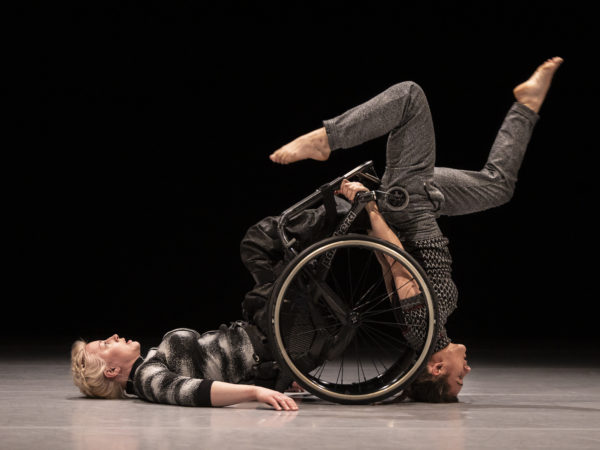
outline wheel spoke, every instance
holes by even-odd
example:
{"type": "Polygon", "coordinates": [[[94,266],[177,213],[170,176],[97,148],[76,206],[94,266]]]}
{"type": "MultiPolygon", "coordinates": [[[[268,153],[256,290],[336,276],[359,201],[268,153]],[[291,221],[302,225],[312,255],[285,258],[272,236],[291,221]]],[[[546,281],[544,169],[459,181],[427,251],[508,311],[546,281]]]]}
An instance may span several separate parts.
{"type": "Polygon", "coordinates": [[[356,307],[355,310],[371,303],[376,302],[373,304],[368,308],[360,312],[363,313],[368,312],[379,305],[384,300],[388,299],[388,293],[385,293],[385,294],[377,296],[377,297],[372,300],[371,300],[356,307]]]}
{"type": "MultiPolygon", "coordinates": [[[[360,292],[360,288],[365,278],[368,271],[367,269],[370,268],[372,259],[373,257],[373,252],[369,252],[367,259],[367,260],[364,264],[364,266],[358,281],[357,284],[355,293],[360,292]]],[[[354,297],[354,293],[350,298],[350,306],[353,307],[355,306],[354,297]]]]}
{"type": "Polygon", "coordinates": [[[384,337],[386,342],[388,342],[388,338],[389,339],[396,342],[402,346],[402,348],[407,348],[407,344],[403,341],[392,335],[383,331],[378,327],[367,327],[371,330],[377,334],[384,337]]]}
{"type": "Polygon", "coordinates": [[[360,354],[360,351],[358,347],[358,343],[356,337],[355,337],[354,341],[355,345],[355,349],[357,362],[357,378],[359,382],[359,392],[360,390],[360,374],[362,371],[363,378],[366,383],[367,379],[365,374],[364,371],[360,354]]]}
{"type": "Polygon", "coordinates": [[[301,332],[295,332],[292,337],[300,336],[303,335],[311,333],[315,333],[319,331],[323,331],[331,328],[339,326],[339,324],[334,324],[327,326],[313,329],[301,332]]]}
{"type": "MultiPolygon", "coordinates": [[[[378,301],[384,298],[389,295],[386,287],[386,293],[381,297],[376,297],[376,299],[368,300],[362,304],[361,301],[374,290],[378,288],[381,284],[381,283],[385,281],[385,277],[391,273],[391,266],[387,269],[387,273],[382,273],[382,276],[378,278],[378,280],[372,284],[370,288],[363,294],[357,303],[356,308],[363,307],[374,301],[380,302],[378,301]]],[[[395,264],[395,260],[393,264],[395,264]]]]}
{"type": "MultiPolygon", "coordinates": [[[[368,313],[378,306],[381,302],[389,298],[391,294],[387,292],[380,295],[354,308],[353,311],[357,311],[358,309],[370,304],[370,306],[361,312],[362,314],[368,313]]],[[[399,289],[403,288],[404,286],[412,280],[409,281],[392,292],[397,293],[399,289]]],[[[392,311],[392,309],[386,311],[392,311]]],[[[394,308],[397,309],[397,307],[394,308]]]]}
{"type": "MultiPolygon", "coordinates": [[[[381,350],[385,352],[387,351],[379,344],[377,337],[373,336],[365,327],[361,328],[365,333],[374,342],[376,346],[378,346],[380,350],[381,350]]],[[[380,358],[377,358],[382,366],[383,366],[385,370],[389,370],[388,369],[384,363],[382,362],[380,358]]],[[[381,375],[377,369],[378,375],[381,375]]]]}
{"type": "MultiPolygon", "coordinates": [[[[360,308],[368,304],[374,300],[368,300],[367,302],[361,303],[364,298],[368,295],[374,290],[378,288],[384,280],[384,277],[380,277],[377,281],[373,283],[369,289],[362,295],[358,301],[355,306],[355,309],[360,308]]],[[[387,291],[386,293],[383,297],[384,299],[387,294],[387,291]]]]}
{"type": "Polygon", "coordinates": [[[343,370],[344,358],[344,354],[342,354],[342,357],[340,366],[336,380],[336,384],[339,384],[340,380],[340,373],[341,375],[341,382],[343,385],[343,370]]]}
{"type": "Polygon", "coordinates": [[[382,321],[369,319],[367,320],[363,320],[362,323],[375,324],[384,325],[388,326],[402,329],[402,327],[409,326],[420,326],[423,324],[421,323],[410,323],[412,324],[387,321],[382,321]]]}
{"type": "Polygon", "coordinates": [[[343,291],[341,287],[341,286],[332,270],[329,270],[329,273],[335,287],[335,290],[342,299],[343,297],[343,291]]]}
{"type": "MultiPolygon", "coordinates": [[[[370,357],[372,364],[376,371],[378,376],[381,376],[381,373],[380,373],[376,363],[375,362],[373,358],[373,352],[369,352],[370,357]]],[[[359,332],[361,332],[368,338],[372,340],[373,340],[373,338],[369,336],[369,335],[363,328],[359,329],[359,332]]],[[[380,364],[385,368],[385,364],[383,364],[380,360],[380,364]]],[[[375,342],[377,346],[377,342],[375,340],[375,342]]]]}
{"type": "Polygon", "coordinates": [[[319,366],[315,369],[313,370],[317,370],[319,371],[318,375],[314,375],[314,378],[320,379],[321,376],[324,370],[327,363],[327,360],[324,360],[323,364],[319,366]]]}
{"type": "Polygon", "coordinates": [[[364,313],[361,314],[361,318],[367,318],[386,313],[402,310],[402,306],[396,306],[398,307],[393,307],[391,308],[373,311],[369,310],[368,312],[364,313]]]}

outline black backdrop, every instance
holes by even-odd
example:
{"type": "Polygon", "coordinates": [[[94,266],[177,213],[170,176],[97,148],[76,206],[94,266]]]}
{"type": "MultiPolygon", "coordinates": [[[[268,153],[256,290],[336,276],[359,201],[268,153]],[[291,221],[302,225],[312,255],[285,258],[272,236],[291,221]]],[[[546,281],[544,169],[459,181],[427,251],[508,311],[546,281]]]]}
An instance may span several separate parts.
{"type": "Polygon", "coordinates": [[[21,10],[18,20],[24,25],[13,36],[9,110],[17,138],[4,149],[16,161],[5,166],[8,182],[5,220],[11,225],[7,243],[17,251],[9,254],[2,335],[4,340],[93,338],[117,332],[128,337],[158,338],[169,329],[185,326],[203,330],[240,318],[240,302],[252,283],[239,258],[239,242],[248,227],[266,215],[277,214],[330,179],[371,158],[383,173],[385,140],[379,139],[352,150],[336,152],[326,164],[307,160],[290,166],[273,165],[266,156],[273,150],[399,81],[416,80],[427,92],[436,128],[438,165],[479,170],[512,99],[511,90],[547,58],[558,55],[565,59],[542,109],[512,203],[498,209],[470,216],[440,219],[441,227],[451,241],[456,282],[460,292],[459,308],[447,322],[450,336],[463,339],[518,337],[584,338],[594,336],[596,301],[594,154],[597,150],[591,105],[597,76],[591,69],[590,25],[575,3],[532,2],[518,8],[451,2],[436,6],[322,4],[313,11],[298,4],[219,7],[122,2],[119,6],[97,9],[44,6],[21,10]]]}

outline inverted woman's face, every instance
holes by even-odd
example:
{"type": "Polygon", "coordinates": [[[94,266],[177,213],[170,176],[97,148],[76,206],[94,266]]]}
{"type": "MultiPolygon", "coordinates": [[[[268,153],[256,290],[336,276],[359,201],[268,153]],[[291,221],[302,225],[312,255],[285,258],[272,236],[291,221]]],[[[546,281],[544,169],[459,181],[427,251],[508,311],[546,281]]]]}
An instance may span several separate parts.
{"type": "Polygon", "coordinates": [[[446,354],[444,356],[449,377],[448,376],[448,381],[450,388],[449,392],[456,397],[462,388],[464,377],[470,373],[471,369],[468,363],[466,355],[467,348],[462,344],[457,344],[451,343],[446,349],[446,354]]]}

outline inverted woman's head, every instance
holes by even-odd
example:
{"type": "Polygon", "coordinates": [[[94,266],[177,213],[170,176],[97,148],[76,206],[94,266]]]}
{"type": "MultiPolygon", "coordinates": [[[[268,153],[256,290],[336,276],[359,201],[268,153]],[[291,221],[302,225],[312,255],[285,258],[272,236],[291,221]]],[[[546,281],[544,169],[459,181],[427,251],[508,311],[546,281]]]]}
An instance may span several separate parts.
{"type": "Polygon", "coordinates": [[[465,377],[470,373],[471,369],[467,362],[466,353],[466,347],[462,344],[457,344],[451,343],[446,347],[433,354],[428,362],[426,371],[415,380],[407,390],[407,395],[417,401],[434,402],[454,402],[458,401],[457,397],[462,388],[465,377]]]}
{"type": "Polygon", "coordinates": [[[87,342],[81,339],[73,343],[71,351],[71,370],[74,383],[85,396],[99,398],[125,398],[124,388],[132,366],[140,355],[140,344],[136,341],[127,340],[115,334],[106,339],[87,342]]]}

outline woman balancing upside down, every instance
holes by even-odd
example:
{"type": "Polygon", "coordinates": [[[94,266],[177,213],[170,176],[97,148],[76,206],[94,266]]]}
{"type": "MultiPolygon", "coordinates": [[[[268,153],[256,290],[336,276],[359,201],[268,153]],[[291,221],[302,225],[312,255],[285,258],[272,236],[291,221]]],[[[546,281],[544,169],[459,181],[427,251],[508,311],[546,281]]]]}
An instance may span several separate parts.
{"type": "MultiPolygon", "coordinates": [[[[513,91],[516,101],[509,110],[493,144],[486,163],[481,171],[469,171],[435,167],[435,144],[433,123],[424,91],[415,82],[403,82],[395,85],[368,101],[332,119],[323,121],[324,126],[298,138],[271,154],[269,159],[280,164],[287,164],[309,158],[320,161],[327,161],[332,151],[354,147],[372,139],[387,135],[386,168],[382,178],[381,190],[386,191],[396,186],[401,186],[408,190],[410,200],[407,208],[399,212],[390,209],[384,199],[373,203],[367,208],[373,227],[373,234],[407,250],[419,263],[427,274],[437,298],[442,327],[434,353],[429,361],[426,373],[414,382],[406,392],[414,398],[432,401],[455,401],[462,387],[464,378],[471,370],[467,363],[465,345],[451,343],[444,328],[447,318],[457,306],[457,290],[451,276],[451,259],[447,240],[439,229],[436,218],[443,215],[450,216],[469,214],[499,206],[509,201],[513,194],[522,161],[542,104],[548,91],[554,74],[563,61],[561,57],[554,57],[541,64],[528,80],[518,85],[513,91]]],[[[344,182],[341,193],[352,200],[356,192],[367,189],[359,183],[344,182]]]]}
{"type": "MultiPolygon", "coordinates": [[[[426,271],[437,298],[441,324],[435,351],[428,362],[427,370],[404,391],[415,400],[438,402],[456,401],[465,377],[471,370],[467,364],[465,345],[451,343],[443,326],[456,306],[457,290],[451,278],[451,259],[445,238],[438,227],[436,218],[442,215],[460,215],[484,210],[506,203],[512,196],[520,166],[535,123],[554,74],[563,60],[557,56],[541,64],[530,78],[513,90],[516,101],[509,110],[493,145],[484,168],[478,172],[435,167],[435,151],[433,127],[428,105],[422,89],[414,82],[403,82],[395,85],[368,101],[332,119],[323,121],[323,127],[298,138],[273,153],[269,158],[276,163],[287,164],[306,159],[326,161],[333,150],[353,147],[380,136],[387,135],[387,164],[382,180],[382,191],[401,185],[409,192],[409,206],[401,211],[393,211],[381,200],[368,203],[366,209],[370,222],[370,233],[407,250],[426,271]]],[[[241,243],[242,260],[253,276],[256,284],[242,302],[244,319],[202,334],[187,328],[176,329],[166,333],[159,346],[151,349],[142,357],[139,343],[115,335],[103,340],[73,342],[71,353],[71,370],[75,385],[87,396],[102,398],[126,398],[127,394],[152,402],[194,406],[222,406],[251,401],[263,402],[278,410],[296,410],[297,406],[293,399],[282,393],[290,387],[290,379],[279,370],[266,339],[266,303],[275,280],[284,267],[283,252],[276,230],[277,218],[268,217],[250,228],[241,243]]],[[[309,210],[297,224],[294,236],[308,244],[322,231],[323,213],[319,210],[309,210]]],[[[366,189],[361,183],[344,180],[337,193],[352,202],[357,193],[366,189]]],[[[409,328],[405,335],[409,342],[421,339],[419,328],[409,328]]],[[[399,297],[411,301],[410,286],[399,297]]]]}

